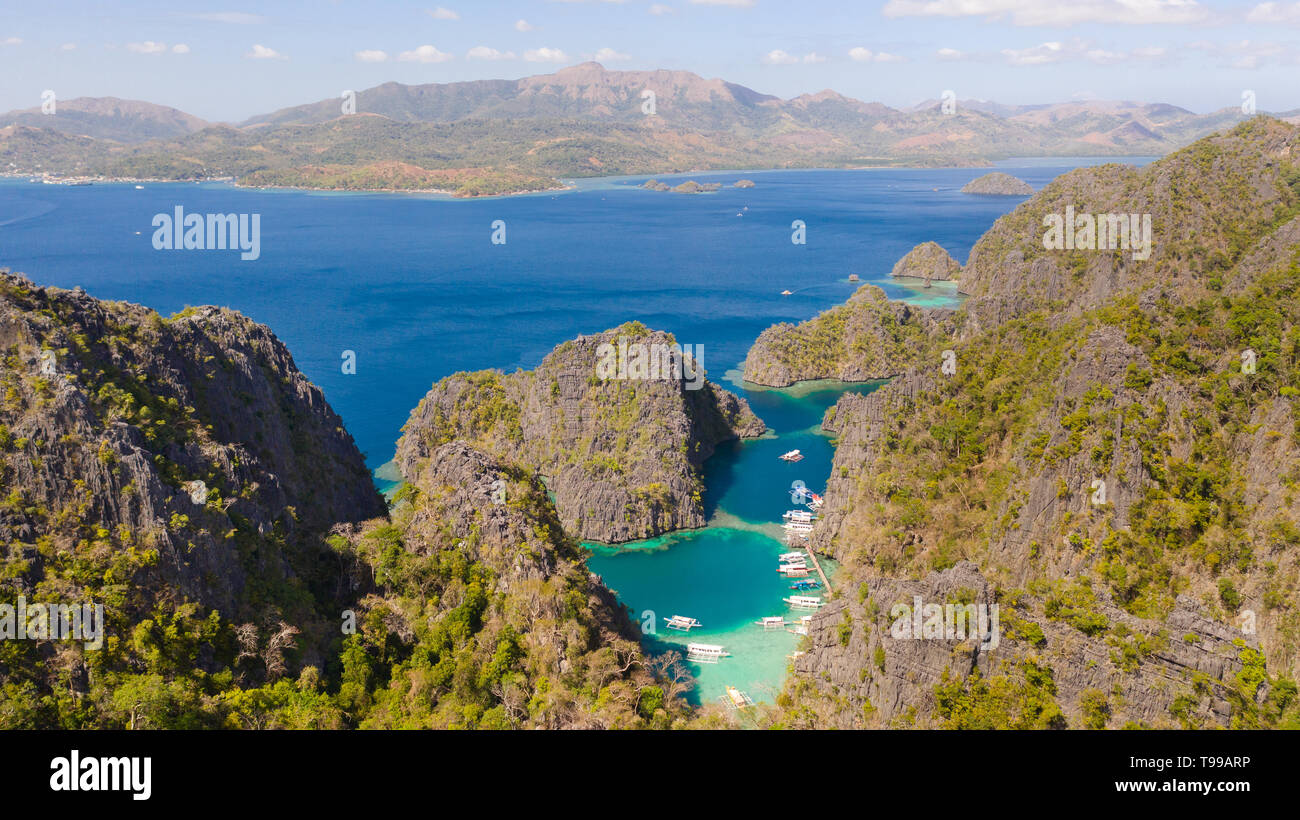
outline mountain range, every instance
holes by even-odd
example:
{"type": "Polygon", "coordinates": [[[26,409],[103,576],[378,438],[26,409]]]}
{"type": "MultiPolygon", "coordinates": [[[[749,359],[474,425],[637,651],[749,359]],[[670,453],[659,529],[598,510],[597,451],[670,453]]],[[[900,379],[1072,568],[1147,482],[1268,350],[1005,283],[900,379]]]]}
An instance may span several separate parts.
{"type": "MultiPolygon", "coordinates": [[[[238,124],[209,123],[169,107],[111,98],[81,98],[59,103],[53,116],[36,108],[0,114],[0,167],[13,174],[186,180],[235,176],[241,184],[366,189],[447,189],[467,196],[559,187],[560,178],[741,168],[980,165],[1011,156],[1111,156],[1164,154],[1244,118],[1235,107],[1201,115],[1172,105],[1098,101],[1012,106],[983,101],[927,102],[905,110],[853,99],[829,90],[783,99],[719,79],[707,79],[686,71],[613,71],[591,61],[548,74],[519,79],[412,85],[389,82],[345,97],[326,99],[252,117],[238,124]]],[[[1296,111],[1277,115],[1294,121],[1296,111]]]]}

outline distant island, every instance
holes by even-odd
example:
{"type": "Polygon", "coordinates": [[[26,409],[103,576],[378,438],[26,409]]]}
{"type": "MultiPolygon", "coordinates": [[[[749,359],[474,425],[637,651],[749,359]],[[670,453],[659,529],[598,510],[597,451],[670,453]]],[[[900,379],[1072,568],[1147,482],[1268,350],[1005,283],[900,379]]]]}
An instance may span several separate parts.
{"type": "MultiPolygon", "coordinates": [[[[716,192],[724,186],[720,183],[700,183],[694,180],[689,180],[672,187],[666,183],[651,178],[640,186],[645,189],[661,192],[669,192],[689,194],[708,193],[716,192]]],[[[756,187],[752,180],[742,179],[734,183],[733,187],[744,189],[756,187]]]]}
{"type": "Polygon", "coordinates": [[[357,92],[349,105],[334,97],[266,113],[235,124],[212,123],[163,105],[105,97],[59,100],[56,115],[32,108],[0,114],[0,174],[64,179],[201,181],[232,178],[247,186],[350,190],[443,191],[462,198],[559,189],[562,179],[756,169],[904,167],[980,167],[1006,157],[1009,145],[1021,156],[1160,156],[1241,119],[1236,107],[1201,115],[1166,104],[1095,101],[1016,106],[960,101],[954,113],[945,113],[937,100],[902,109],[853,99],[829,90],[785,99],[686,71],[612,71],[590,61],[548,74],[512,80],[410,85],[391,82],[357,92]],[[641,112],[642,91],[654,90],[658,103],[653,117],[641,112]]]}
{"type": "Polygon", "coordinates": [[[1000,172],[993,172],[977,178],[970,182],[961,189],[961,193],[988,195],[1029,196],[1034,195],[1034,189],[1026,182],[1008,174],[1000,172]]]}

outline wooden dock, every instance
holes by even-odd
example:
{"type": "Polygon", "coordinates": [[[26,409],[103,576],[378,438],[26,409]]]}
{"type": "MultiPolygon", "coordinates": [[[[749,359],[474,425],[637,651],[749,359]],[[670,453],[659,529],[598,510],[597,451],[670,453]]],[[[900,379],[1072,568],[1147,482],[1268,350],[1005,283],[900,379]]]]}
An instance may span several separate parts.
{"type": "Polygon", "coordinates": [[[833,593],[833,590],[826,575],[821,567],[814,550],[809,542],[807,549],[807,553],[821,579],[823,587],[828,595],[833,593]]]}

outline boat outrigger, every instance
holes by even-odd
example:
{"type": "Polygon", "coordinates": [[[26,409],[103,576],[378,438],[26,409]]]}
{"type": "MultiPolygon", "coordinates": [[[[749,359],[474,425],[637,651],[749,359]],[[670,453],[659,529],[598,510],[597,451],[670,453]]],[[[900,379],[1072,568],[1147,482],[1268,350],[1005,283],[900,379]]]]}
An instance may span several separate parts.
{"type": "Polygon", "coordinates": [[[801,596],[793,595],[783,599],[791,608],[798,609],[818,609],[823,605],[820,596],[801,596]]]}
{"type": "Polygon", "coordinates": [[[665,618],[667,628],[682,631],[688,631],[693,628],[701,627],[702,625],[697,619],[689,617],[677,615],[672,615],[674,616],[665,618]]]}
{"type": "Polygon", "coordinates": [[[724,646],[698,643],[690,643],[687,647],[687,660],[703,663],[717,663],[721,658],[730,657],[731,653],[725,651],[724,646]]]}
{"type": "Polygon", "coordinates": [[[754,705],[752,698],[745,693],[732,686],[725,686],[726,697],[730,707],[736,709],[743,709],[754,705]]]}

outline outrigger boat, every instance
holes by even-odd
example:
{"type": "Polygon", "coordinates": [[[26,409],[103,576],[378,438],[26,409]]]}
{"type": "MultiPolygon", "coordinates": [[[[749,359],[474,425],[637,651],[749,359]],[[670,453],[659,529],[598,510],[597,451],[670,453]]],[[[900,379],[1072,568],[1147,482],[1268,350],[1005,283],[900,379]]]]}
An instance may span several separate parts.
{"type": "Polygon", "coordinates": [[[745,693],[732,686],[725,686],[726,696],[732,709],[743,709],[754,705],[754,701],[745,693]]]}
{"type": "Polygon", "coordinates": [[[725,651],[724,646],[698,643],[690,643],[687,647],[687,660],[703,663],[717,663],[721,658],[730,657],[731,653],[725,651]]]}
{"type": "Polygon", "coordinates": [[[801,580],[789,586],[791,590],[802,591],[819,589],[821,585],[820,582],[812,580],[801,580]]]}
{"type": "Polygon", "coordinates": [[[801,551],[783,553],[779,557],[779,561],[788,563],[792,563],[802,561],[806,558],[806,554],[801,551]]]}
{"type": "Polygon", "coordinates": [[[823,605],[820,596],[802,596],[792,595],[782,600],[791,607],[797,609],[817,609],[823,605]]]}
{"type": "Polygon", "coordinates": [[[808,511],[800,510],[791,510],[783,513],[783,521],[788,524],[792,523],[799,524],[806,524],[810,525],[818,518],[814,514],[808,511]]]}
{"type": "Polygon", "coordinates": [[[678,615],[674,615],[669,618],[665,618],[667,628],[682,631],[688,631],[693,628],[701,627],[702,625],[697,619],[678,615]]]}
{"type": "Polygon", "coordinates": [[[806,564],[800,562],[798,563],[780,564],[777,571],[780,573],[801,572],[806,572],[808,568],[806,564]]]}
{"type": "Polygon", "coordinates": [[[782,573],[786,579],[791,579],[806,578],[810,577],[810,571],[805,568],[801,569],[796,569],[786,570],[782,573]]]}
{"type": "Polygon", "coordinates": [[[804,635],[809,634],[809,628],[811,620],[811,616],[804,616],[792,624],[791,628],[788,628],[787,631],[795,634],[804,635]]]}
{"type": "Polygon", "coordinates": [[[785,453],[780,456],[781,459],[790,462],[796,462],[802,460],[804,457],[798,449],[794,449],[785,453]]]}
{"type": "Polygon", "coordinates": [[[753,623],[762,626],[765,630],[785,628],[786,624],[784,616],[765,616],[760,620],[753,623]]]}

